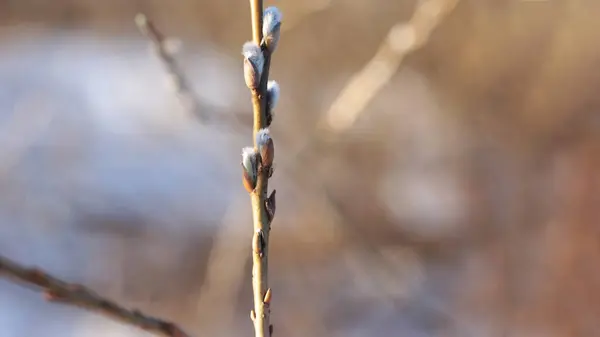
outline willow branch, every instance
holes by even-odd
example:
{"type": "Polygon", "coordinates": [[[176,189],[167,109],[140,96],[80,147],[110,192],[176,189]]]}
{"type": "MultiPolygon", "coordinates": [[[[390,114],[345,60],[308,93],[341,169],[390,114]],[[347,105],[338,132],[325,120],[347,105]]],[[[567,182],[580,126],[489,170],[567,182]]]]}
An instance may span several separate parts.
{"type": "Polygon", "coordinates": [[[172,79],[175,85],[175,90],[180,101],[184,108],[197,117],[202,121],[206,121],[208,117],[203,111],[199,100],[193,91],[191,85],[177,63],[171,52],[167,48],[165,43],[166,38],[155,25],[152,21],[147,18],[144,14],[139,14],[135,16],[135,21],[141,33],[152,41],[159,59],[161,60],[168,74],[172,79]]]}
{"type": "Polygon", "coordinates": [[[120,306],[114,302],[101,297],[94,292],[78,284],[68,283],[50,275],[42,270],[35,268],[27,268],[23,267],[18,264],[0,256],[0,276],[1,276],[26,286],[33,286],[42,291],[46,299],[53,302],[75,306],[80,308],[99,313],[111,318],[156,334],[168,337],[190,337],[184,331],[173,323],[142,314],[140,311],[127,309],[120,306]]]}
{"type": "Polygon", "coordinates": [[[243,48],[244,60],[244,74],[247,86],[251,90],[253,111],[253,134],[254,144],[253,148],[246,148],[243,153],[244,183],[251,197],[253,220],[252,255],[253,263],[252,281],[254,304],[254,308],[251,312],[256,337],[271,337],[273,327],[270,323],[270,309],[271,291],[268,285],[268,264],[270,225],[274,215],[275,207],[275,191],[268,197],[268,180],[272,173],[272,164],[274,153],[273,142],[267,129],[272,121],[272,110],[278,96],[278,86],[276,94],[269,89],[269,73],[271,53],[275,50],[279,38],[281,14],[278,9],[273,7],[263,10],[263,0],[250,0],[250,4],[252,27],[252,41],[245,44],[243,48]]]}

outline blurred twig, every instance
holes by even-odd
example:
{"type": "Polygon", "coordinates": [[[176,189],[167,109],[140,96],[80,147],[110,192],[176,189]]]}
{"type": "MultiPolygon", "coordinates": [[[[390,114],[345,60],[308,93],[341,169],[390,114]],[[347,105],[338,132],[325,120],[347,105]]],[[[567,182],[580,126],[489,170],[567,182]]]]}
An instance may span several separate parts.
{"type": "Polygon", "coordinates": [[[27,149],[42,137],[43,133],[47,130],[55,115],[54,107],[52,106],[52,102],[48,102],[42,97],[34,95],[30,95],[19,101],[9,120],[0,129],[0,142],[3,146],[0,152],[0,177],[4,177],[14,166],[18,164],[20,159],[24,156],[27,149]]]}
{"type": "MultiPolygon", "coordinates": [[[[136,24],[142,34],[152,41],[158,56],[164,65],[165,69],[175,85],[175,91],[183,107],[190,114],[196,116],[201,122],[205,123],[210,121],[226,123],[228,126],[236,128],[236,130],[245,130],[250,122],[246,115],[217,113],[208,113],[209,110],[207,106],[201,104],[199,99],[192,88],[191,82],[186,76],[184,71],[180,68],[168,47],[166,43],[167,39],[150,19],[143,14],[138,14],[135,19],[136,24]]],[[[211,112],[217,108],[211,107],[211,112]]]]}
{"type": "Polygon", "coordinates": [[[233,323],[238,293],[245,281],[244,274],[246,270],[247,252],[246,237],[239,235],[239,225],[244,221],[240,217],[240,210],[244,209],[247,202],[247,197],[235,199],[229,207],[217,232],[214,237],[214,244],[208,258],[207,267],[198,303],[198,312],[202,312],[202,317],[208,316],[218,318],[220,325],[227,325],[233,323]]]}
{"type": "Polygon", "coordinates": [[[459,0],[426,0],[420,2],[409,22],[394,25],[372,59],[357,73],[352,77],[325,114],[320,122],[321,126],[325,126],[334,131],[343,131],[352,126],[366,106],[391,78],[396,72],[407,55],[426,44],[432,32],[447,14],[451,12],[459,0]]]}
{"type": "Polygon", "coordinates": [[[314,155],[318,149],[329,137],[337,135],[351,128],[365,109],[367,105],[392,77],[396,73],[405,57],[410,53],[425,45],[433,31],[440,23],[458,4],[459,0],[420,0],[410,21],[394,25],[374,56],[360,71],[353,75],[329,108],[317,123],[316,127],[311,137],[306,137],[306,142],[299,147],[296,153],[289,156],[295,160],[285,163],[296,168],[298,162],[311,162],[306,156],[314,155]]]}
{"type": "Polygon", "coordinates": [[[111,301],[101,297],[92,291],[80,285],[65,282],[54,277],[37,268],[25,268],[3,257],[0,257],[0,276],[5,277],[23,285],[33,285],[40,289],[44,294],[46,299],[53,302],[68,304],[103,314],[109,317],[120,321],[163,336],[172,337],[190,337],[185,332],[173,323],[156,318],[147,316],[136,310],[126,309],[111,301]]]}
{"type": "Polygon", "coordinates": [[[304,21],[314,14],[320,13],[327,10],[331,8],[333,4],[333,0],[312,0],[314,1],[291,2],[284,2],[281,6],[282,11],[289,12],[293,13],[293,15],[286,16],[286,24],[281,29],[282,32],[288,32],[295,28],[299,25],[304,21]],[[286,6],[290,7],[294,8],[287,8],[286,6]]]}
{"type": "Polygon", "coordinates": [[[158,29],[151,20],[150,20],[143,14],[137,14],[135,18],[135,22],[142,34],[151,40],[154,45],[159,58],[163,63],[167,72],[174,82],[176,92],[184,108],[197,117],[202,121],[206,121],[208,117],[201,107],[199,100],[193,91],[191,85],[185,76],[183,71],[179,67],[175,59],[166,46],[166,38],[158,29]]]}

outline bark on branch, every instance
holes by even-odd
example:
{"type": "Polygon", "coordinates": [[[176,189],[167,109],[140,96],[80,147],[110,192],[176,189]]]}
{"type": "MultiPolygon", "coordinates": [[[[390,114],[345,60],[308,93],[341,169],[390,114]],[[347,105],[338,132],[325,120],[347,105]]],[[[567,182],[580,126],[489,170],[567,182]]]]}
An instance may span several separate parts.
{"type": "Polygon", "coordinates": [[[4,257],[0,257],[0,276],[11,280],[25,286],[30,286],[42,292],[48,301],[74,306],[102,314],[111,318],[122,322],[162,336],[171,337],[191,337],[173,323],[146,315],[135,309],[127,309],[110,300],[103,298],[91,290],[81,285],[65,282],[37,268],[26,268],[4,257]]]}

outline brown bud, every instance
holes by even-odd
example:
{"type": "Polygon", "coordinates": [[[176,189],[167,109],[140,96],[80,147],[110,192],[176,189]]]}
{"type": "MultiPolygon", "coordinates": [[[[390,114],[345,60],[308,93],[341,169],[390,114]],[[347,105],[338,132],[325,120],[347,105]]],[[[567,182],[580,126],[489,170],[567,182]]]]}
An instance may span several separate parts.
{"type": "Polygon", "coordinates": [[[258,149],[260,154],[263,167],[268,168],[272,166],[274,158],[274,145],[268,129],[260,129],[256,136],[256,141],[258,149]]]}
{"type": "Polygon", "coordinates": [[[273,330],[273,326],[271,323],[269,326],[269,335],[272,336],[273,332],[274,328],[273,330]]]}
{"type": "Polygon", "coordinates": [[[250,89],[254,89],[258,88],[259,84],[259,74],[257,69],[253,63],[248,59],[244,59],[243,67],[244,71],[244,76],[245,82],[248,88],[250,89]]]}
{"type": "Polygon", "coordinates": [[[272,288],[268,288],[264,296],[263,302],[268,305],[269,304],[270,304],[272,294],[271,289],[272,288]]]}
{"type": "Polygon", "coordinates": [[[258,154],[253,147],[246,147],[242,149],[242,158],[243,178],[243,182],[246,189],[250,194],[255,189],[257,181],[257,170],[258,154]]]}
{"type": "Polygon", "coordinates": [[[264,56],[259,46],[252,42],[247,42],[243,45],[242,52],[244,59],[243,67],[244,69],[244,77],[247,87],[254,90],[254,89],[258,88],[264,64],[264,56]]]}
{"type": "Polygon", "coordinates": [[[252,179],[246,170],[244,170],[243,173],[243,184],[248,193],[252,193],[254,191],[255,187],[256,181],[252,179]]]}
{"type": "Polygon", "coordinates": [[[271,167],[273,163],[274,157],[274,146],[273,139],[269,138],[266,143],[266,145],[262,148],[261,149],[261,154],[262,162],[263,166],[267,167],[271,167]]]}
{"type": "Polygon", "coordinates": [[[252,246],[253,252],[257,254],[258,254],[262,259],[266,245],[264,234],[262,230],[257,230],[254,235],[253,237],[252,246]]]}
{"type": "Polygon", "coordinates": [[[269,196],[265,201],[265,208],[270,223],[273,219],[275,214],[276,208],[276,190],[274,189],[269,196]]]}

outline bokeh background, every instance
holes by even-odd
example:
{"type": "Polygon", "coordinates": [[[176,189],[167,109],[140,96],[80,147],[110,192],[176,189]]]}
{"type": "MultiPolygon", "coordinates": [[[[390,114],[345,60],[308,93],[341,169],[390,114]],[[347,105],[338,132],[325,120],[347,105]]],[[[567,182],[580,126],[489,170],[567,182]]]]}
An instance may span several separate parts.
{"type": "MultiPolygon", "coordinates": [[[[277,189],[278,205],[272,237],[270,280],[274,295],[272,319],[276,336],[401,336],[405,337],[600,336],[600,94],[600,47],[599,0],[432,0],[426,1],[270,0],[284,12],[284,33],[272,64],[271,77],[281,83],[282,95],[273,127],[277,167],[271,186],[277,189]],[[340,94],[366,65],[370,77],[340,104],[340,94]],[[331,117],[354,113],[352,121],[331,117]]],[[[251,142],[249,94],[243,83],[240,46],[251,37],[248,1],[162,0],[104,0],[2,1],[0,10],[0,254],[26,265],[36,265],[64,279],[84,284],[125,305],[176,321],[195,336],[251,336],[250,240],[252,231],[249,199],[241,184],[240,149],[251,142]],[[139,33],[132,19],[138,11],[147,14],[178,49],[176,56],[207,115],[235,116],[229,122],[203,123],[182,107],[150,42],[139,33]]],[[[108,336],[135,337],[151,335],[78,309],[44,302],[38,293],[0,279],[0,337],[108,336]]]]}

